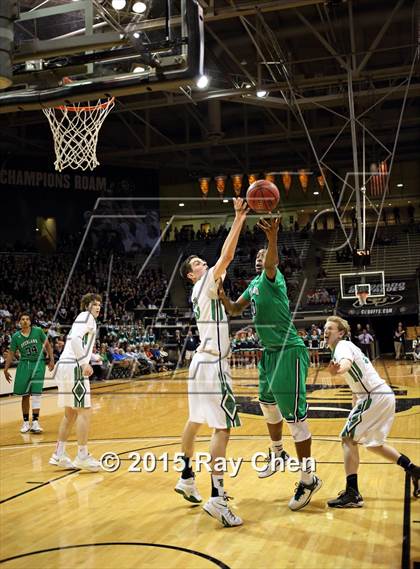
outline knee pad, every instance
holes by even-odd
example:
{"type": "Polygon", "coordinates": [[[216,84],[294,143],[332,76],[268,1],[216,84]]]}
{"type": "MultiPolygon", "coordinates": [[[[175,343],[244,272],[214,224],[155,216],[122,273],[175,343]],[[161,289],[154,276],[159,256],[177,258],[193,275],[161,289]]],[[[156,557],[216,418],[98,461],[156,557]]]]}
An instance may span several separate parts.
{"type": "Polygon", "coordinates": [[[283,417],[277,405],[278,404],[268,404],[259,402],[262,412],[267,423],[272,424],[276,424],[280,422],[283,418],[283,417]]]}
{"type": "Polygon", "coordinates": [[[39,394],[36,395],[32,394],[31,397],[31,401],[32,409],[40,409],[41,405],[41,395],[39,394]]]}
{"type": "Polygon", "coordinates": [[[306,420],[302,421],[288,423],[291,433],[295,443],[304,441],[310,438],[311,436],[306,420]]]}

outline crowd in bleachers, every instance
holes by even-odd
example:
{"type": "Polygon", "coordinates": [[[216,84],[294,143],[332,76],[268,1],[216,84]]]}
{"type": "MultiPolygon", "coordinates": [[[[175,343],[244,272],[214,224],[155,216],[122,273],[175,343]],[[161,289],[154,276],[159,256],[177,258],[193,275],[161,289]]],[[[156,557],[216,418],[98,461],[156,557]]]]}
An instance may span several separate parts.
{"type": "Polygon", "coordinates": [[[307,293],[306,298],[306,304],[311,306],[328,305],[335,306],[337,299],[337,293],[336,289],[332,288],[319,287],[311,290],[307,293]]]}

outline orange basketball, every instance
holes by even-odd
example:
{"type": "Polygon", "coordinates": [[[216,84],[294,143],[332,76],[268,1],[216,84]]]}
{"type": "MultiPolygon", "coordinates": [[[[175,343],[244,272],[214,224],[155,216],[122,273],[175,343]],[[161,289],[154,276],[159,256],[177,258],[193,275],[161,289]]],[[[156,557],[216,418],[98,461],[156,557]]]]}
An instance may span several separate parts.
{"type": "Polygon", "coordinates": [[[269,181],[265,180],[257,180],[247,189],[246,199],[250,208],[257,213],[265,213],[272,212],[276,207],[279,201],[280,197],[279,191],[276,185],[269,181]]]}

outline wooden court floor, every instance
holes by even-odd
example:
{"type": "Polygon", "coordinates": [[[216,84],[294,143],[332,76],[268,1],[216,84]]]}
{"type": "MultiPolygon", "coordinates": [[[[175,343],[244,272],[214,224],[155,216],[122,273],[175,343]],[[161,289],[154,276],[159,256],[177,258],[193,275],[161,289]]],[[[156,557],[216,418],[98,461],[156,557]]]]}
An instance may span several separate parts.
{"type": "MultiPolygon", "coordinates": [[[[229,457],[244,458],[237,477],[226,476],[225,487],[233,498],[232,506],[245,521],[240,528],[223,528],[198,507],[191,506],[173,491],[178,475],[171,460],[180,447],[180,437],[187,414],[185,370],[174,376],[147,377],[139,381],[96,384],[93,391],[94,413],[91,430],[90,450],[97,458],[107,452],[115,452],[122,463],[117,471],[96,473],[60,471],[49,465],[48,460],[53,451],[61,412],[56,405],[56,394],[53,390],[44,394],[41,419],[43,435],[20,435],[20,399],[9,397],[0,399],[1,533],[1,558],[5,569],[30,568],[186,568],[209,569],[213,567],[271,569],[295,568],[373,569],[402,567],[403,535],[411,540],[410,561],[407,565],[407,546],[404,550],[405,567],[414,567],[420,560],[420,502],[406,495],[404,472],[397,466],[383,462],[361,448],[360,488],[366,507],[355,510],[330,510],[325,502],[344,488],[343,459],[338,436],[351,401],[350,393],[342,383],[334,383],[325,369],[311,369],[308,381],[308,399],[311,409],[310,424],[313,435],[313,455],[317,461],[317,472],[324,484],[306,509],[293,513],[286,507],[298,475],[286,471],[260,481],[251,463],[254,453],[267,450],[269,444],[264,420],[258,413],[256,369],[234,370],[234,385],[241,411],[242,427],[234,431],[228,450],[229,457]],[[153,457],[158,458],[154,472],[131,472],[137,455],[149,454],[147,467],[153,471],[153,457]]],[[[397,413],[389,442],[419,463],[420,367],[407,362],[377,361],[377,370],[392,384],[397,396],[397,413]]],[[[208,474],[203,470],[196,478],[203,498],[207,500],[210,484],[208,474]]],[[[203,428],[196,450],[207,452],[210,430],[203,428]]],[[[285,448],[293,455],[292,440],[285,426],[285,448]]],[[[76,446],[73,441],[68,448],[70,456],[75,456],[76,446]]]]}

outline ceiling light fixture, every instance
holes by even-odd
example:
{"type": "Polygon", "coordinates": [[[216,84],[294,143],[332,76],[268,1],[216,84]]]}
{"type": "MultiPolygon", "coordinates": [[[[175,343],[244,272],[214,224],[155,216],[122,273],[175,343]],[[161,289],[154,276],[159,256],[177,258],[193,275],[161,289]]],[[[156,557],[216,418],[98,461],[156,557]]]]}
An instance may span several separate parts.
{"type": "Polygon", "coordinates": [[[112,7],[116,10],[121,10],[125,8],[126,4],[126,0],[112,0],[112,7]]]}
{"type": "Polygon", "coordinates": [[[182,202],[178,204],[180,208],[181,207],[184,207],[186,205],[182,202]]]}
{"type": "Polygon", "coordinates": [[[259,91],[258,89],[256,93],[257,97],[262,98],[266,97],[268,95],[268,91],[261,89],[259,91]]]}
{"type": "Polygon", "coordinates": [[[145,12],[147,8],[147,6],[144,2],[140,1],[136,1],[133,5],[132,7],[132,11],[138,14],[141,14],[145,12]]]}
{"type": "Polygon", "coordinates": [[[223,199],[223,203],[227,203],[230,201],[227,199],[223,199]]]}
{"type": "Polygon", "coordinates": [[[140,65],[136,66],[135,66],[132,72],[135,73],[140,73],[145,71],[145,67],[144,67],[140,65]]]}
{"type": "Polygon", "coordinates": [[[209,82],[209,78],[205,75],[201,75],[197,80],[196,82],[196,86],[200,89],[204,89],[208,86],[209,82]]]}
{"type": "Polygon", "coordinates": [[[399,188],[403,188],[404,187],[403,183],[398,183],[397,186],[399,188]]]}
{"type": "Polygon", "coordinates": [[[313,194],[313,195],[317,195],[315,196],[319,195],[319,192],[318,191],[314,191],[313,194]]]}

